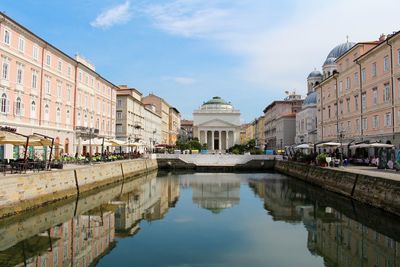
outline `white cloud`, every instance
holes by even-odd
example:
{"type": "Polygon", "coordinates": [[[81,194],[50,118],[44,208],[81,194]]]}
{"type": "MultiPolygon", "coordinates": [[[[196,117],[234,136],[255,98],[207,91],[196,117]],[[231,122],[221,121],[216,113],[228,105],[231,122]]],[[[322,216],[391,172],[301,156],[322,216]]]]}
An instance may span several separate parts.
{"type": "Polygon", "coordinates": [[[195,83],[196,82],[195,79],[194,79],[190,77],[178,76],[179,77],[165,76],[161,78],[164,80],[167,80],[172,81],[180,85],[191,85],[195,83]]]}
{"type": "Polygon", "coordinates": [[[171,0],[166,3],[148,6],[144,11],[146,15],[150,17],[157,28],[168,33],[182,37],[203,39],[211,42],[224,52],[228,52],[242,59],[241,65],[237,66],[237,74],[241,75],[242,79],[266,88],[287,90],[296,89],[304,94],[306,87],[306,77],[315,67],[319,70],[326,56],[335,45],[345,42],[346,35],[350,35],[350,41],[363,41],[377,39],[380,33],[388,33],[400,29],[395,19],[399,4],[397,0],[384,0],[377,2],[373,0],[359,0],[349,1],[341,0],[328,2],[316,0],[303,1],[278,4],[262,0],[250,0],[245,3],[238,0],[171,0]]]}
{"type": "Polygon", "coordinates": [[[105,10],[98,15],[95,20],[94,20],[90,23],[93,27],[106,29],[107,28],[111,27],[118,24],[122,24],[126,23],[131,19],[132,15],[130,9],[130,1],[127,1],[123,3],[105,10]]]}

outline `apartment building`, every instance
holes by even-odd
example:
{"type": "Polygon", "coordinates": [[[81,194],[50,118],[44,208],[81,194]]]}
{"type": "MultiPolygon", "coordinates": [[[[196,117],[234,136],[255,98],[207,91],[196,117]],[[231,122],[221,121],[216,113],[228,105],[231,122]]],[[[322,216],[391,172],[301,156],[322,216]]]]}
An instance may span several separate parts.
{"type": "MultiPolygon", "coordinates": [[[[95,67],[81,57],[72,58],[61,50],[33,33],[28,29],[3,13],[0,13],[0,54],[1,58],[0,97],[0,108],[1,126],[10,127],[27,136],[36,132],[55,138],[55,146],[57,154],[65,153],[70,154],[87,152],[87,148],[82,145],[82,141],[86,138],[98,136],[103,137],[115,137],[115,85],[108,81],[95,71],[95,67]]],[[[20,153],[18,146],[5,145],[0,147],[0,157],[11,158],[20,153]]],[[[35,149],[31,146],[29,153],[34,155],[35,149]]]]}

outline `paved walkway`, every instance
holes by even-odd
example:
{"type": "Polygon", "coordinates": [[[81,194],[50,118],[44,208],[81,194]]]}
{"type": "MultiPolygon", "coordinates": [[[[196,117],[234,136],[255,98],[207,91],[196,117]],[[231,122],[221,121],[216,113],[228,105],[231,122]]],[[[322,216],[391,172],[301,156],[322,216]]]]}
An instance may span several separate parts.
{"type": "Polygon", "coordinates": [[[331,169],[347,172],[356,173],[364,175],[372,176],[381,178],[394,180],[399,181],[400,181],[400,170],[398,173],[394,170],[384,169],[386,170],[378,169],[376,168],[378,167],[362,166],[349,166],[345,167],[328,167],[331,169]]]}

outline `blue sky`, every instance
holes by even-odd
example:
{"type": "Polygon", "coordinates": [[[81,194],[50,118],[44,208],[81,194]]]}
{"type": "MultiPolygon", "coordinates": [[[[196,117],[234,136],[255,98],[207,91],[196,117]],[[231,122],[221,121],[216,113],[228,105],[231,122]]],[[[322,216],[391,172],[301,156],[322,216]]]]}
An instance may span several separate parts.
{"type": "Polygon", "coordinates": [[[350,41],[365,41],[377,39],[381,33],[390,33],[400,29],[397,19],[400,3],[396,0],[373,1],[369,0],[338,0],[334,1],[300,0],[156,0],[93,0],[85,1],[71,0],[67,1],[55,0],[2,0],[0,9],[38,35],[72,56],[78,53],[87,58],[96,65],[97,71],[115,84],[125,84],[138,89],[145,95],[152,92],[163,97],[172,105],[176,106],[184,118],[191,118],[192,111],[210,98],[217,95],[229,101],[242,112],[242,121],[247,122],[262,114],[262,110],[273,100],[284,98],[286,90],[306,94],[306,76],[315,68],[320,69],[325,57],[335,45],[345,42],[348,34],[350,41]]]}

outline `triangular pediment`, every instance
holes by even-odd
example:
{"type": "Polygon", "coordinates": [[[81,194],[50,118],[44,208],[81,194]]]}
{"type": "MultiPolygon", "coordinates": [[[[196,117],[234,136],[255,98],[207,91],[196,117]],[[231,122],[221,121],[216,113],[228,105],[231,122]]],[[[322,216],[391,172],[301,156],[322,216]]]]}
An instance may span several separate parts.
{"type": "Polygon", "coordinates": [[[239,126],[232,123],[219,119],[213,119],[202,123],[197,126],[201,127],[235,127],[239,126]]]}

